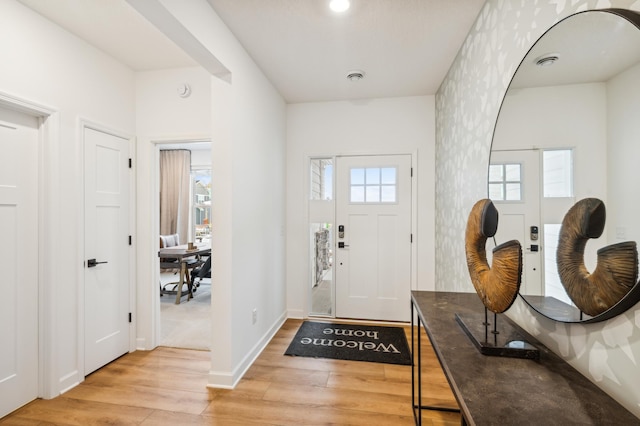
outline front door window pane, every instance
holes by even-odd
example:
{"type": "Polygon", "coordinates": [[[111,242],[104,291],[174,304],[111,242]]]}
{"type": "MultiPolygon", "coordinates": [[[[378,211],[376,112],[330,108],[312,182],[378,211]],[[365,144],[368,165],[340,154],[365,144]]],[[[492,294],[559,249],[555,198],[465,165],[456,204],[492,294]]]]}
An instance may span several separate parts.
{"type": "Polygon", "coordinates": [[[520,164],[506,164],[505,167],[506,179],[504,180],[509,181],[514,181],[519,182],[520,180],[521,173],[520,172],[521,168],[520,164]]]}
{"type": "Polygon", "coordinates": [[[367,168],[366,171],[366,181],[367,185],[379,184],[380,182],[380,169],[378,168],[367,168]]]}
{"type": "Polygon", "coordinates": [[[395,185],[396,183],[396,168],[382,168],[381,171],[381,183],[384,185],[395,185]]]}
{"type": "Polygon", "coordinates": [[[361,203],[365,202],[365,200],[364,185],[352,185],[351,188],[351,195],[350,199],[352,203],[361,203]]]}
{"type": "Polygon", "coordinates": [[[511,201],[516,201],[521,200],[521,187],[520,183],[508,183],[505,185],[506,189],[506,200],[511,201]]]}
{"type": "Polygon", "coordinates": [[[397,202],[397,168],[393,167],[374,167],[372,168],[354,168],[350,170],[350,203],[393,203],[397,202]]]}
{"type": "Polygon", "coordinates": [[[490,200],[498,201],[522,201],[522,168],[521,164],[514,164],[491,164],[489,170],[489,180],[488,187],[490,200]]]}
{"type": "Polygon", "coordinates": [[[381,202],[386,203],[392,203],[396,201],[396,189],[395,185],[383,185],[381,188],[381,202]]]}
{"type": "Polygon", "coordinates": [[[501,184],[489,184],[489,198],[492,200],[504,200],[503,185],[501,184]]]}
{"type": "Polygon", "coordinates": [[[501,182],[504,180],[503,175],[503,165],[499,164],[497,165],[490,165],[489,172],[489,181],[494,182],[501,182]]]}
{"type": "Polygon", "coordinates": [[[369,185],[367,186],[366,187],[366,199],[365,201],[369,203],[379,203],[380,201],[380,186],[375,186],[369,185]]]}
{"type": "Polygon", "coordinates": [[[355,169],[351,169],[351,184],[354,185],[364,185],[365,181],[365,169],[361,168],[353,168],[355,169]]]}

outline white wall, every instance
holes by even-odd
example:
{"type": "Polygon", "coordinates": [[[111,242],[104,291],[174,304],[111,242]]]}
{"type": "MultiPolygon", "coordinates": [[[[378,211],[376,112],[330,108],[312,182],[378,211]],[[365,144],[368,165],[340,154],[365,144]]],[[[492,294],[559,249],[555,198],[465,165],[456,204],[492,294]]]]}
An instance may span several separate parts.
{"type": "Polygon", "coordinates": [[[331,156],[335,155],[396,153],[417,154],[414,158],[417,189],[417,217],[413,219],[417,230],[417,268],[416,282],[420,289],[433,289],[434,255],[433,251],[434,229],[434,143],[435,139],[434,106],[434,96],[422,96],[350,101],[292,104],[287,106],[287,306],[290,317],[304,317],[308,314],[309,264],[309,234],[307,210],[308,210],[309,156],[331,156]]]}
{"type": "Polygon", "coordinates": [[[610,178],[608,188],[607,222],[609,227],[609,241],[629,240],[640,242],[640,222],[637,217],[640,210],[640,191],[635,190],[634,195],[630,196],[629,191],[630,187],[636,188],[638,164],[640,157],[640,122],[637,118],[637,114],[640,108],[640,65],[636,65],[609,82],[607,86],[608,130],[608,139],[610,148],[607,156],[610,178]]]}
{"type": "MultiPolygon", "coordinates": [[[[158,13],[169,12],[192,37],[206,49],[231,72],[231,83],[212,78],[212,102],[213,208],[212,317],[213,321],[212,364],[209,381],[212,386],[232,387],[285,319],[284,234],[285,208],[285,102],[206,1],[161,0],[156,2],[158,13]],[[258,321],[252,325],[252,312],[255,308],[258,321]]],[[[145,2],[146,7],[155,2],[145,2]]]]}
{"type": "Polygon", "coordinates": [[[205,70],[199,67],[183,68],[136,72],[136,127],[139,138],[159,138],[166,139],[203,136],[209,137],[211,129],[211,77],[205,70]],[[179,96],[177,92],[178,86],[184,83],[188,84],[191,88],[191,95],[185,98],[179,96]]]}
{"type": "Polygon", "coordinates": [[[192,168],[210,168],[212,163],[211,160],[211,149],[195,149],[191,148],[191,164],[192,168]]]}
{"type": "Polygon", "coordinates": [[[135,127],[134,73],[110,57],[53,24],[14,0],[3,0],[0,4],[0,54],[2,58],[0,69],[0,91],[35,103],[47,105],[58,111],[53,119],[59,127],[56,132],[57,151],[45,152],[44,162],[46,193],[45,208],[47,228],[43,231],[54,244],[45,253],[43,263],[50,266],[44,279],[45,291],[52,297],[42,301],[46,305],[44,323],[47,329],[45,396],[53,396],[83,380],[83,350],[81,298],[83,263],[83,222],[82,147],[79,129],[79,119],[86,119],[133,136],[135,127]]]}
{"type": "Polygon", "coordinates": [[[137,233],[136,237],[137,251],[137,313],[136,317],[137,337],[136,345],[138,349],[153,349],[159,342],[159,297],[155,280],[158,269],[157,248],[158,242],[155,237],[159,227],[157,210],[158,202],[158,160],[156,143],[170,141],[201,139],[209,139],[211,135],[211,77],[204,69],[197,67],[140,72],[136,73],[136,85],[135,89],[136,111],[137,152],[135,168],[137,179],[137,233]],[[177,95],[176,88],[186,82],[191,88],[191,95],[185,99],[177,95]]]}

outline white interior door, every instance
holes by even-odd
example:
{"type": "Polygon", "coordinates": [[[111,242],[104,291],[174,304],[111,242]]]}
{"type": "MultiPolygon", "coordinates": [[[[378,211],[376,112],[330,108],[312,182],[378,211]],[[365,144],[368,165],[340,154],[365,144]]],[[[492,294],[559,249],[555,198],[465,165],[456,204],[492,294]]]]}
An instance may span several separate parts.
{"type": "Polygon", "coordinates": [[[3,241],[0,245],[0,357],[0,418],[36,398],[38,393],[38,203],[38,123],[36,118],[5,109],[0,107],[0,232],[3,241]]]}
{"type": "Polygon", "coordinates": [[[89,128],[84,128],[85,154],[85,298],[85,375],[90,373],[129,351],[129,248],[129,154],[129,140],[89,128]],[[98,263],[91,267],[90,259],[98,263]]]}
{"type": "MultiPolygon", "coordinates": [[[[543,247],[543,235],[540,217],[540,155],[538,150],[517,150],[512,151],[491,151],[491,166],[497,166],[495,175],[490,177],[490,196],[499,213],[498,229],[495,236],[496,244],[500,244],[513,239],[518,240],[522,246],[523,254],[523,268],[521,288],[521,293],[529,295],[544,295],[543,275],[541,258],[543,247]],[[497,175],[498,168],[502,168],[502,198],[497,195],[499,177],[497,175]],[[491,196],[493,186],[496,192],[491,196]],[[537,233],[531,230],[534,226],[537,233]]],[[[493,241],[489,240],[487,250],[488,255],[494,247],[493,241]]]]}
{"type": "Polygon", "coordinates": [[[386,156],[358,156],[338,157],[336,163],[336,215],[337,231],[335,252],[336,256],[336,317],[398,321],[409,321],[411,282],[411,155],[391,155],[386,156]]]}

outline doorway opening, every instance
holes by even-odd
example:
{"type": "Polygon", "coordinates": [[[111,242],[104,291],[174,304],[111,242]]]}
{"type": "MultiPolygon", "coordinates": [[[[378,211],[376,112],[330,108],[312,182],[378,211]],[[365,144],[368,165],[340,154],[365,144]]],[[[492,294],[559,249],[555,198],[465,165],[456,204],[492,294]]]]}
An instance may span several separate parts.
{"type": "MultiPolygon", "coordinates": [[[[159,218],[157,232],[159,244],[169,236],[176,236],[174,244],[186,248],[190,243],[198,247],[211,247],[211,141],[190,141],[157,144],[158,152],[159,199],[156,210],[159,218]],[[186,154],[181,161],[186,162],[175,176],[162,176],[168,173],[168,166],[161,167],[162,158],[171,152],[186,154]],[[174,200],[169,201],[168,194],[174,191],[169,185],[182,181],[181,194],[174,200]]],[[[180,259],[173,268],[163,261],[158,269],[160,322],[159,345],[164,346],[200,350],[210,350],[211,334],[211,263],[209,251],[180,259]],[[181,262],[186,262],[184,281],[180,273],[181,262]],[[193,299],[189,295],[189,282],[191,284],[193,299]],[[175,295],[180,285],[181,297],[175,295]]]]}

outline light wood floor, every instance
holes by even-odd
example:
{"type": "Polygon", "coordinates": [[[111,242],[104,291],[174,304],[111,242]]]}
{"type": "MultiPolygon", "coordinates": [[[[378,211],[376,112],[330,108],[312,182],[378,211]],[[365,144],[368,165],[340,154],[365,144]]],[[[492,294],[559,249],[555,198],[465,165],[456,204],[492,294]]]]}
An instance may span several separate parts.
{"type": "MultiPolygon", "coordinates": [[[[206,385],[210,362],[210,352],[161,347],[151,352],[138,351],[124,356],[87,377],[83,383],[53,400],[37,400],[0,420],[1,425],[231,425],[414,425],[411,407],[411,367],[387,364],[283,356],[301,321],[288,320],[249,370],[234,390],[208,389],[206,385]]],[[[436,358],[423,333],[423,381],[426,391],[425,404],[455,407],[455,401],[436,358]]],[[[424,414],[423,425],[460,425],[460,414],[432,411],[424,414]]],[[[404,329],[410,339],[410,326],[404,329]]]]}

